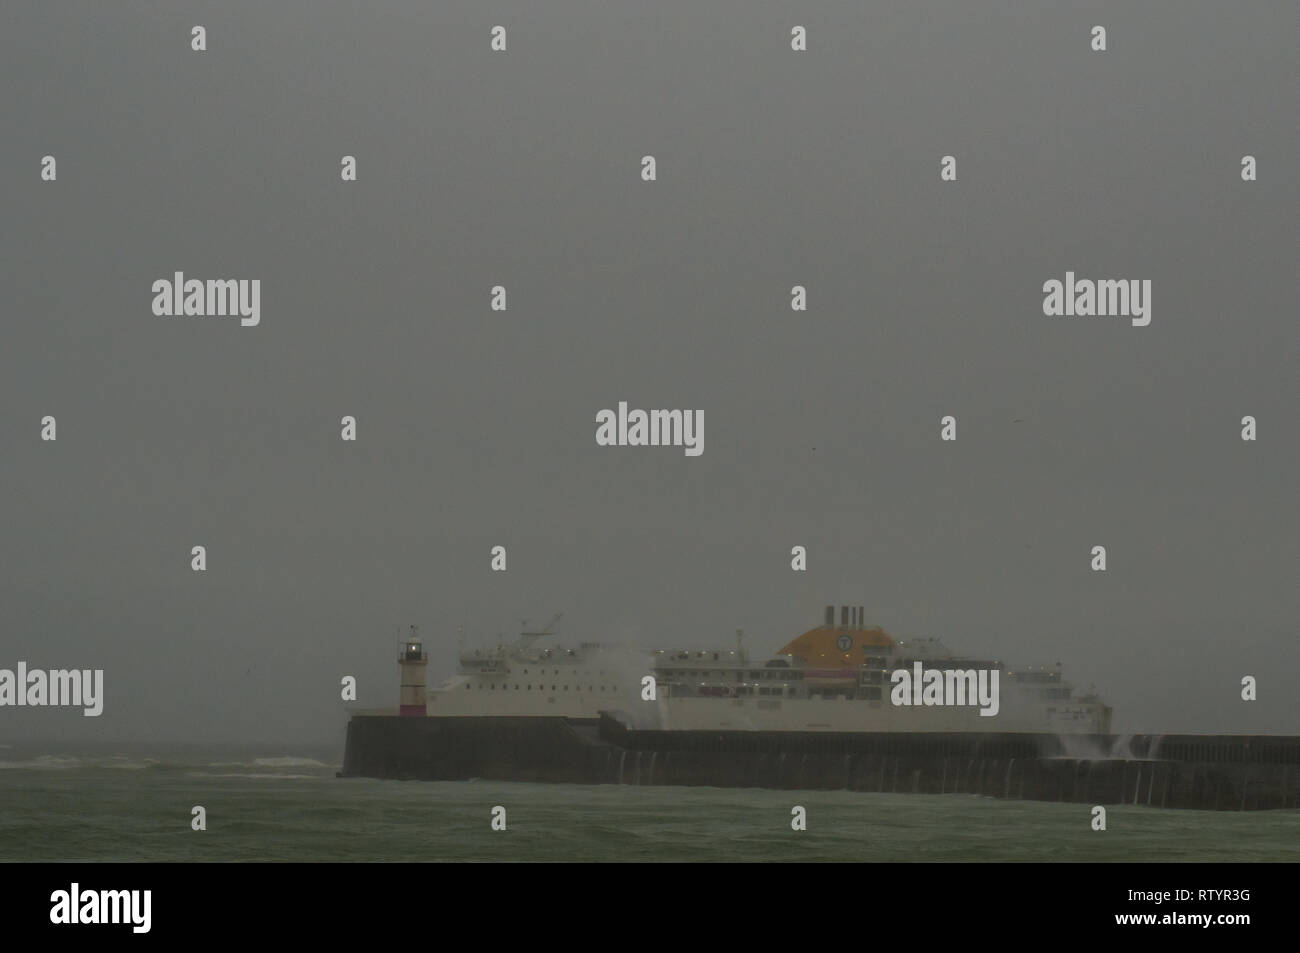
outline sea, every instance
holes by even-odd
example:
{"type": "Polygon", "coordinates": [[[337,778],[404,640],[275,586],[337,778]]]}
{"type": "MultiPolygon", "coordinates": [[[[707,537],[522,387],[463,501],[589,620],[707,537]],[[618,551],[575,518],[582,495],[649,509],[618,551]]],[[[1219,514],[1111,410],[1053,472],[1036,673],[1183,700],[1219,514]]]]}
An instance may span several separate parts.
{"type": "Polygon", "coordinates": [[[516,862],[1223,862],[1300,860],[1300,811],[1224,812],[1166,810],[1144,806],[1108,806],[1105,830],[1095,830],[1091,805],[997,799],[977,796],[651,786],[506,783],[488,780],[440,782],[337,778],[343,747],[255,749],[244,747],[143,747],[85,750],[0,745],[0,861],[320,862],[343,861],[516,862]],[[205,830],[193,829],[201,806],[205,830]],[[793,829],[801,813],[806,829],[793,829]]]}

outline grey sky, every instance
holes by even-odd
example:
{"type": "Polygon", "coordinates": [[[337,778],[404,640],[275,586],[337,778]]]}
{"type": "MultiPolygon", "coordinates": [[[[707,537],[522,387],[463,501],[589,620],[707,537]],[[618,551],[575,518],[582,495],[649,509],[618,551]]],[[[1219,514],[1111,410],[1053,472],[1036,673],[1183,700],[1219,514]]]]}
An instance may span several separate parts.
{"type": "Polygon", "coordinates": [[[708,3],[413,3],[55,4],[10,0],[0,34],[3,341],[0,357],[0,666],[105,668],[106,712],[0,710],[0,738],[343,740],[339,677],[357,675],[363,704],[395,704],[397,626],[420,623],[438,677],[453,670],[456,626],[484,644],[564,608],[564,636],[659,645],[730,644],[736,626],[763,652],[817,623],[824,603],[858,603],[897,636],[940,634],[953,648],[1021,663],[1056,662],[1114,705],[1116,731],[1299,731],[1296,265],[1300,6],[1293,3],[708,3]],[[262,279],[262,322],[152,316],[150,283],[180,269],[189,277],[262,279]],[[634,407],[704,409],[705,453],[595,446],[595,414],[622,399],[634,407]],[[1064,274],[1153,280],[1152,322],[1043,316],[1041,285],[1064,274]],[[491,55],[488,30],[507,26],[510,51],[491,55]],[[792,24],[809,27],[809,52],[789,51],[792,24]],[[808,286],[809,312],[789,311],[791,285],[808,286]],[[1243,674],[1259,677],[1259,702],[1238,700],[1243,674]],[[1089,52],[1092,24],[1107,26],[1109,51],[1089,52]],[[1240,157],[1257,155],[1260,181],[1240,181],[1240,157]],[[342,155],[357,155],[359,182],[339,181],[342,155]],[[939,183],[942,155],[957,156],[958,182],[939,183]],[[507,546],[509,571],[489,572],[489,549],[507,546]],[[958,442],[939,442],[942,415],[958,417],[958,442]],[[208,546],[208,572],[189,571],[192,545],[208,546]],[[338,439],[342,415],[358,417],[358,443],[338,439]],[[57,443],[38,440],[42,415],[58,417],[57,443]],[[189,51],[192,24],[208,28],[208,52],[189,51]],[[808,546],[808,572],[789,570],[792,545],[808,546]],[[643,154],[657,156],[659,181],[639,181],[643,154]],[[494,284],[508,287],[509,311],[488,310],[494,284]],[[1108,547],[1108,573],[1088,570],[1095,544],[1108,547]],[[1244,414],[1260,421],[1256,444],[1238,438],[1244,414]],[[39,181],[44,154],[58,158],[58,182],[39,181]]]}

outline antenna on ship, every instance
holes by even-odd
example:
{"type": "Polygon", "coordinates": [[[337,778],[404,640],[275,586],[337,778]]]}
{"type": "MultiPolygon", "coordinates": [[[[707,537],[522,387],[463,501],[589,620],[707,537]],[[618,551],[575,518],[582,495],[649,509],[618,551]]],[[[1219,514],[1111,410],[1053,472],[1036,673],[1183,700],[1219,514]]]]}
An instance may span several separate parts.
{"type": "MultiPolygon", "coordinates": [[[[520,637],[520,643],[525,647],[530,644],[538,638],[552,634],[553,628],[560,620],[563,616],[563,612],[557,612],[546,624],[540,631],[522,631],[520,637]]],[[[524,619],[522,623],[526,624],[528,620],[524,619]]]]}

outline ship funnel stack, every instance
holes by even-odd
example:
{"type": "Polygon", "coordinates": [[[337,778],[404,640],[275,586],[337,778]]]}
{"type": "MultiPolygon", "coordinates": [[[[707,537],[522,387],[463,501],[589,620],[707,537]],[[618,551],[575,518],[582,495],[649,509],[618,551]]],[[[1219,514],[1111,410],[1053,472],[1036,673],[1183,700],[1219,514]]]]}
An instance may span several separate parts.
{"type": "Polygon", "coordinates": [[[399,657],[400,679],[399,716],[427,716],[426,679],[427,656],[424,652],[415,626],[411,626],[409,636],[403,644],[399,657]]]}
{"type": "MultiPolygon", "coordinates": [[[[838,627],[842,629],[847,628],[861,629],[865,628],[865,606],[847,606],[840,606],[840,619],[838,627]]],[[[824,608],[824,616],[823,627],[832,629],[836,628],[835,613],[835,606],[829,605],[824,608]]]]}

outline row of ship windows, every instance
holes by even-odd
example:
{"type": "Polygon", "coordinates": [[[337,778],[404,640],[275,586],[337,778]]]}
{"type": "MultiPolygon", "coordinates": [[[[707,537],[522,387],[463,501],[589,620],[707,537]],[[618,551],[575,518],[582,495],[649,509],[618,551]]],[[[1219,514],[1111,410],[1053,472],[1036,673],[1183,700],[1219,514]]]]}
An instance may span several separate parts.
{"type": "MultiPolygon", "coordinates": [[[[510,690],[511,686],[507,684],[498,685],[493,683],[487,686],[488,690],[495,690],[499,688],[503,690],[510,690]]],[[[526,683],[523,690],[532,690],[534,686],[526,683]]],[[[540,691],[545,690],[545,685],[540,684],[535,687],[540,691]]],[[[587,691],[592,692],[596,691],[595,686],[589,685],[587,691]]],[[[570,690],[567,684],[559,687],[566,692],[570,690]]],[[[549,687],[552,692],[557,691],[557,686],[553,684],[549,687]]],[[[601,684],[598,691],[605,692],[607,687],[601,684]]],[[[473,687],[480,690],[485,687],[481,684],[477,684],[473,687]]],[[[513,690],[520,690],[520,684],[513,684],[513,690]]],[[[613,692],[618,690],[616,686],[610,686],[609,690],[613,692]]],[[[468,682],[463,686],[467,691],[471,686],[468,682]]],[[[581,691],[581,686],[576,686],[574,691],[581,691]]]]}
{"type": "MultiPolygon", "coordinates": [[[[713,670],[682,670],[664,669],[661,673],[663,677],[691,677],[712,678],[722,680],[730,676],[742,677],[747,673],[741,672],[728,672],[713,670]]],[[[779,680],[786,681],[803,679],[803,672],[786,669],[772,669],[774,670],[752,671],[748,672],[748,677],[755,680],[779,680]]]]}
{"type": "MultiPolygon", "coordinates": [[[[484,671],[508,674],[517,673],[517,671],[503,666],[497,662],[490,662],[479,666],[474,666],[475,671],[484,671]]],[[[579,671],[575,669],[571,669],[572,674],[581,674],[589,676],[593,674],[590,670],[585,670],[579,671]]],[[[539,669],[537,675],[545,675],[545,670],[539,669]]],[[[562,673],[557,669],[552,672],[553,675],[558,675],[562,673]]],[[[598,670],[596,674],[601,675],[605,674],[604,670],[598,670]]],[[[529,669],[522,669],[523,674],[529,674],[529,669]]]]}
{"type": "MultiPolygon", "coordinates": [[[[749,671],[747,675],[752,680],[769,680],[792,681],[804,679],[803,671],[781,668],[749,671]]],[[[697,677],[721,679],[728,677],[728,672],[713,670],[681,670],[665,669],[663,674],[667,676],[697,677]]],[[[885,672],[886,658],[869,658],[862,668],[869,669],[872,664],[880,666],[879,672],[885,672]]],[[[732,673],[742,676],[746,673],[732,673]]]]}
{"type": "MultiPolygon", "coordinates": [[[[783,696],[783,687],[761,687],[743,686],[735,689],[735,695],[766,695],[783,696]]],[[[868,687],[863,690],[862,697],[868,700],[880,700],[882,696],[880,687],[868,687]]],[[[815,691],[810,690],[807,697],[811,698],[828,697],[832,692],[815,691]]],[[[796,687],[788,686],[784,690],[784,694],[790,697],[795,697],[797,693],[796,687]]],[[[711,690],[700,688],[700,694],[704,695],[717,693],[724,690],[719,688],[711,690]]],[[[846,697],[837,690],[835,694],[839,697],[846,697]]]]}

